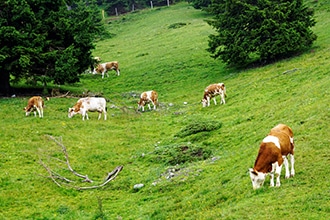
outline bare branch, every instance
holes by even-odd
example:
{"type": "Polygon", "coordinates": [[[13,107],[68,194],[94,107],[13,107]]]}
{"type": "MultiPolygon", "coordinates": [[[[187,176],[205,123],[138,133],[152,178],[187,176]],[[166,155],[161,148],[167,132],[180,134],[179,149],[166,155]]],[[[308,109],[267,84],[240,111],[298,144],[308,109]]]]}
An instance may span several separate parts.
{"type": "Polygon", "coordinates": [[[55,138],[53,136],[49,136],[50,140],[51,139],[61,147],[66,159],[66,163],[68,167],[69,170],[75,175],[79,177],[84,179],[83,182],[88,182],[92,183],[93,181],[90,179],[89,179],[87,175],[83,175],[76,172],[71,166],[69,160],[68,154],[65,146],[61,143],[62,141],[61,137],[60,136],[60,141],[59,141],[55,138]]]}
{"type": "Polygon", "coordinates": [[[99,188],[104,186],[108,183],[114,179],[115,179],[118,174],[123,168],[122,164],[121,166],[117,166],[113,171],[109,173],[107,177],[105,182],[99,185],[92,186],[88,187],[74,187],[78,190],[82,190],[93,189],[99,188]]]}
{"type": "MultiPolygon", "coordinates": [[[[78,190],[83,190],[94,189],[102,187],[109,183],[110,181],[114,180],[119,173],[123,168],[123,166],[122,165],[118,166],[112,171],[108,173],[106,178],[105,178],[104,182],[98,185],[90,186],[79,187],[68,184],[69,183],[73,183],[74,181],[68,179],[55,172],[51,169],[40,159],[39,161],[41,165],[45,168],[49,175],[49,176],[52,180],[57,186],[62,187],[65,185],[71,188],[74,188],[78,190]],[[58,179],[62,181],[62,183],[56,180],[58,179]],[[64,180],[67,184],[63,183],[64,180]]],[[[66,164],[68,168],[74,175],[84,179],[83,181],[86,182],[92,183],[93,181],[89,179],[87,175],[82,175],[76,172],[71,166],[69,161],[69,157],[65,146],[62,143],[62,137],[56,138],[52,136],[47,136],[63,149],[61,150],[64,154],[66,160],[67,161],[57,160],[61,162],[66,163],[66,164]]]]}
{"type": "Polygon", "coordinates": [[[39,160],[41,161],[39,161],[42,166],[46,169],[50,176],[49,176],[55,184],[59,186],[60,187],[62,187],[61,184],[58,183],[55,179],[53,175],[51,170],[43,163],[41,159],[39,160]]]}

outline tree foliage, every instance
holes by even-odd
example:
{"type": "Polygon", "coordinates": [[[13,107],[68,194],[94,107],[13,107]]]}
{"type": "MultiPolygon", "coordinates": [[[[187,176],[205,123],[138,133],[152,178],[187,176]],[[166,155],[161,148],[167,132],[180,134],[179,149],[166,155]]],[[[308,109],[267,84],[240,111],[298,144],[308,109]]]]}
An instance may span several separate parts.
{"type": "MultiPolygon", "coordinates": [[[[133,11],[137,9],[142,9],[146,8],[151,7],[151,2],[154,7],[157,6],[163,6],[167,5],[167,0],[105,0],[99,5],[103,5],[108,15],[115,15],[117,10],[117,13],[122,14],[120,13],[125,13],[133,11]]],[[[171,4],[179,1],[181,0],[169,0],[170,5],[171,4]]]]}
{"type": "Polygon", "coordinates": [[[192,6],[196,9],[203,9],[209,7],[211,4],[212,0],[188,0],[189,3],[193,5],[192,6]]]}
{"type": "Polygon", "coordinates": [[[254,63],[265,64],[273,62],[277,60],[292,56],[309,48],[316,39],[316,35],[312,32],[311,27],[315,25],[313,17],[314,13],[312,9],[308,8],[303,4],[303,0],[278,0],[274,1],[266,0],[214,0],[211,9],[212,13],[216,18],[207,22],[215,28],[217,33],[209,36],[209,46],[208,50],[214,58],[220,58],[226,63],[232,65],[241,67],[254,63]]]}
{"type": "Polygon", "coordinates": [[[45,85],[49,82],[53,82],[57,84],[71,83],[79,81],[78,75],[88,68],[92,62],[91,51],[94,48],[93,41],[96,35],[102,33],[104,30],[101,24],[101,15],[94,1],[81,0],[71,1],[66,4],[64,0],[46,0],[42,1],[34,0],[0,0],[0,44],[0,77],[2,80],[0,93],[8,93],[9,78],[14,82],[24,79],[30,83],[35,84],[39,81],[45,85]]]}

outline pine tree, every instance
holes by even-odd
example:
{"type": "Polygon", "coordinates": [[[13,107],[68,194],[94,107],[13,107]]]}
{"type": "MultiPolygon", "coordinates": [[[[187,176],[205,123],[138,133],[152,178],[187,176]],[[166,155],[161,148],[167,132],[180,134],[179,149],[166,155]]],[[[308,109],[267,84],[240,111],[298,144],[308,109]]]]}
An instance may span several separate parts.
{"type": "Polygon", "coordinates": [[[207,22],[214,27],[217,33],[209,36],[209,46],[208,50],[214,58],[219,58],[226,63],[235,66],[243,67],[255,63],[264,65],[275,61],[295,55],[308,49],[316,39],[316,35],[312,32],[311,27],[315,25],[313,17],[314,13],[313,10],[305,6],[302,0],[226,0],[214,0],[211,6],[211,11],[215,18],[207,22]]]}
{"type": "Polygon", "coordinates": [[[72,1],[69,7],[64,0],[46,0],[42,1],[26,0],[0,0],[0,94],[10,95],[10,81],[15,83],[23,79],[27,82],[33,84],[40,82],[45,86],[48,82],[53,82],[57,84],[71,83],[79,81],[79,74],[89,67],[92,61],[91,50],[94,48],[93,41],[96,35],[104,30],[101,24],[101,15],[95,5],[90,1],[82,0],[72,1]]]}

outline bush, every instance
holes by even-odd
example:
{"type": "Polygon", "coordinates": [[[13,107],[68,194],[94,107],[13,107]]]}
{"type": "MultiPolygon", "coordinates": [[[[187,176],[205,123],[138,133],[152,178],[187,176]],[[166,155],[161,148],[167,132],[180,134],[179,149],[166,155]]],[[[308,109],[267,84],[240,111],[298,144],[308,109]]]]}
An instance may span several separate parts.
{"type": "Polygon", "coordinates": [[[173,144],[155,147],[157,148],[151,153],[151,157],[149,158],[151,162],[164,163],[165,165],[169,165],[173,166],[178,164],[182,164],[206,159],[210,157],[212,153],[210,149],[204,149],[204,148],[194,144],[188,143],[180,143],[176,144],[173,144]]]}
{"type": "Polygon", "coordinates": [[[222,124],[221,122],[215,121],[197,121],[199,122],[194,122],[189,124],[182,129],[181,128],[180,132],[175,135],[175,137],[179,137],[181,138],[185,137],[202,132],[209,132],[221,128],[222,124]]]}

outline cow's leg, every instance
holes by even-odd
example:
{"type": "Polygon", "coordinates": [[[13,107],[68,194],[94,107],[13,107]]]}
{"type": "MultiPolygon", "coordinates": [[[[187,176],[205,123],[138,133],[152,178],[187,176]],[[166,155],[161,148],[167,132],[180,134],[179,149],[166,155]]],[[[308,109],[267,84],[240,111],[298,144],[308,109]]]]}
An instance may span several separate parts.
{"type": "Polygon", "coordinates": [[[207,97],[207,106],[210,106],[210,97],[207,97]]]}
{"type": "Polygon", "coordinates": [[[149,110],[151,110],[151,107],[149,102],[148,105],[149,110]]]}
{"type": "Polygon", "coordinates": [[[82,121],[83,119],[84,121],[86,116],[87,120],[89,119],[88,116],[87,111],[83,111],[81,112],[82,116],[82,121]]]}
{"type": "Polygon", "coordinates": [[[220,98],[221,96],[221,103],[219,104],[225,104],[225,100],[224,93],[221,93],[220,98]]]}
{"type": "Polygon", "coordinates": [[[38,112],[38,116],[41,117],[41,115],[40,108],[38,107],[36,107],[36,111],[35,112],[37,111],[38,112]]]}
{"type": "Polygon", "coordinates": [[[290,154],[290,158],[291,162],[290,160],[291,164],[291,176],[293,177],[295,175],[294,164],[295,163],[294,159],[294,155],[292,154],[290,154]]]}
{"type": "Polygon", "coordinates": [[[274,175],[275,169],[277,162],[273,164],[272,165],[272,169],[270,173],[270,187],[274,187],[274,175]]]}
{"type": "Polygon", "coordinates": [[[286,156],[283,156],[285,169],[285,177],[286,179],[290,177],[289,167],[288,160],[286,156]]]}
{"type": "Polygon", "coordinates": [[[35,108],[33,111],[35,118],[37,113],[36,109],[35,108]]]}
{"type": "Polygon", "coordinates": [[[43,108],[40,108],[40,113],[41,113],[40,117],[43,118],[43,108]]]}
{"type": "Polygon", "coordinates": [[[116,69],[117,75],[118,77],[120,74],[120,70],[118,69],[116,69]]]}
{"type": "Polygon", "coordinates": [[[214,104],[217,105],[216,98],[215,96],[213,99],[214,100],[214,104]]]}
{"type": "Polygon", "coordinates": [[[102,111],[98,111],[99,114],[98,119],[99,121],[102,115],[102,111]]]}
{"type": "Polygon", "coordinates": [[[156,110],[156,106],[155,102],[152,102],[153,106],[153,109],[156,110]]]}
{"type": "Polygon", "coordinates": [[[104,120],[108,119],[107,118],[107,113],[105,109],[103,111],[104,116],[104,120]]]}
{"type": "Polygon", "coordinates": [[[276,187],[279,187],[281,185],[280,182],[280,177],[282,166],[283,164],[280,165],[276,164],[275,174],[276,178],[276,187]]]}

